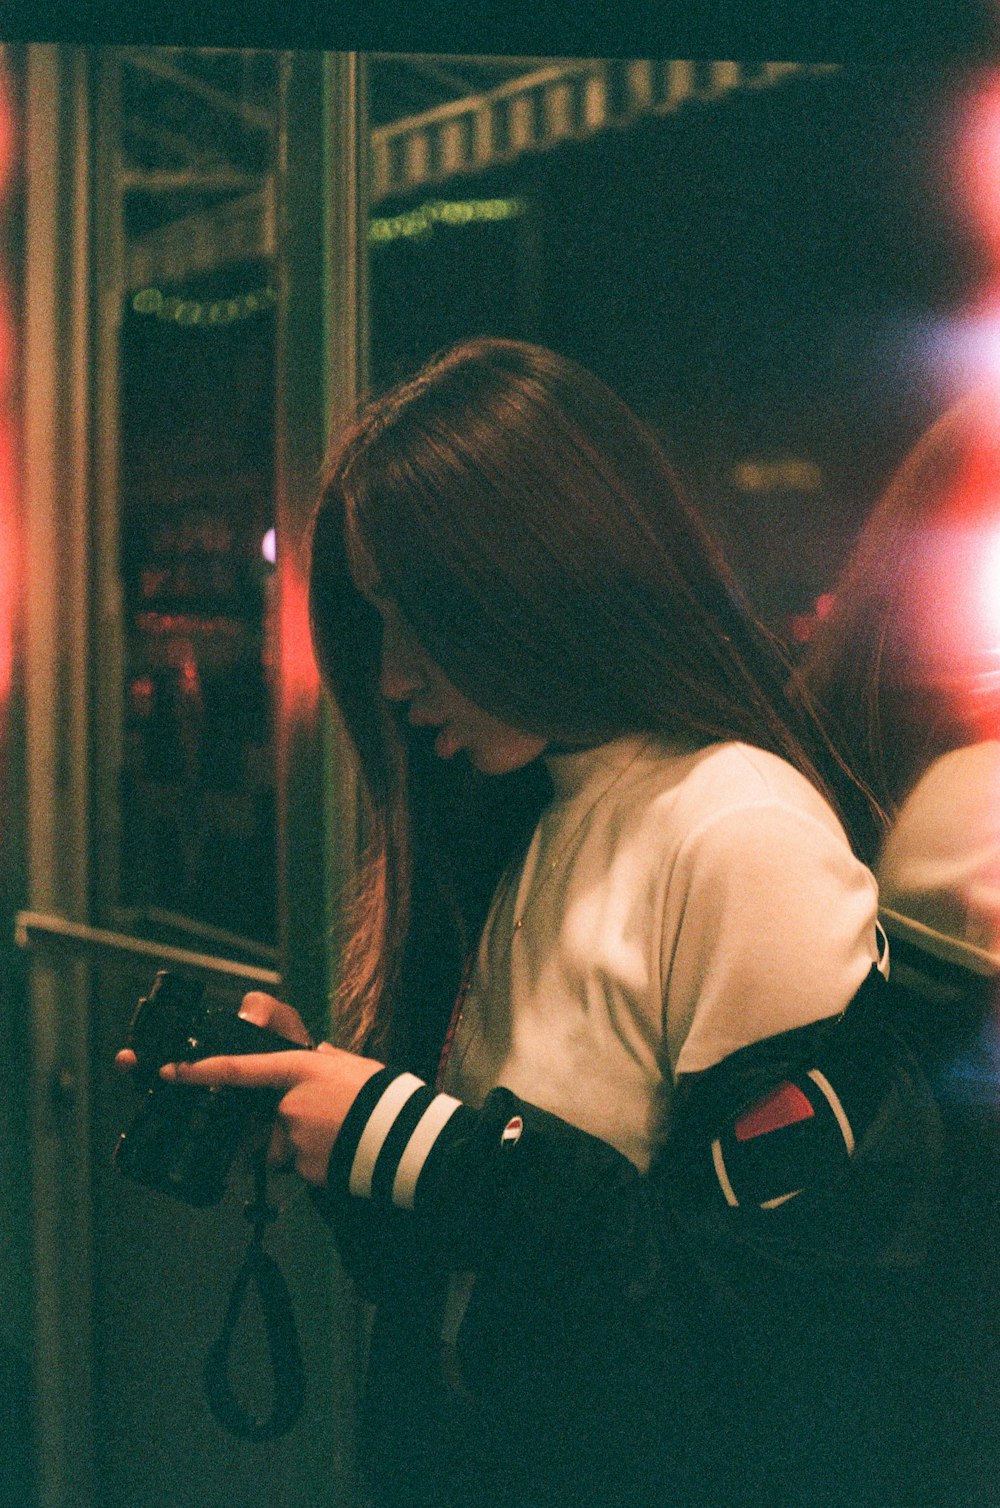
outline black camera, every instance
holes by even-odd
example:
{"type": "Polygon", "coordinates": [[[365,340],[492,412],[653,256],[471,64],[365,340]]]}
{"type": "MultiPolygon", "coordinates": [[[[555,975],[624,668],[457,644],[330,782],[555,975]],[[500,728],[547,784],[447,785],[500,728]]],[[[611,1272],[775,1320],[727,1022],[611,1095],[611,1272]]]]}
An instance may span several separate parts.
{"type": "Polygon", "coordinates": [[[121,1134],[113,1156],[114,1166],[126,1176],[198,1207],[217,1203],[223,1195],[230,1168],[239,1150],[272,1120],[282,1093],[270,1089],[214,1088],[165,1082],[157,1076],[163,1064],[221,1055],[241,1055],[297,1049],[302,1045],[243,1019],[231,1009],[203,1004],[204,987],[198,981],[160,970],[148,995],[138,1001],[125,1044],[137,1054],[136,1084],[144,1099],[132,1125],[121,1134]]]}

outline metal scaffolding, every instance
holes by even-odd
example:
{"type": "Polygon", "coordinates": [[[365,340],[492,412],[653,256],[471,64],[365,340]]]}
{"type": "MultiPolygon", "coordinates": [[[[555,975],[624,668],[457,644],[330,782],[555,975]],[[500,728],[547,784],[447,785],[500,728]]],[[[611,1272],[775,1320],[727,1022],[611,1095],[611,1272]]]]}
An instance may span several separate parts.
{"type": "MultiPolygon", "coordinates": [[[[376,58],[411,70],[425,89],[452,95],[437,104],[369,127],[370,209],[393,197],[431,190],[518,158],[629,125],[645,117],[665,117],[695,105],[707,106],[739,92],[771,90],[793,80],[837,73],[839,65],[775,62],[555,59],[489,60],[451,56],[430,70],[427,58],[376,58]],[[470,78],[507,73],[513,63],[516,71],[491,87],[467,91],[470,78]]],[[[274,178],[269,166],[254,173],[253,164],[226,155],[227,134],[221,128],[208,138],[171,118],[169,111],[150,121],[133,110],[127,123],[119,189],[125,201],[141,196],[179,203],[197,192],[213,202],[161,216],[158,225],[126,237],[125,276],[129,292],[156,283],[171,283],[237,261],[275,258],[274,178]]],[[[229,122],[243,140],[267,142],[274,128],[274,110],[258,100],[229,94],[203,73],[220,54],[204,49],[175,56],[164,49],[126,49],[122,55],[126,69],[187,104],[189,112],[229,122]]]]}

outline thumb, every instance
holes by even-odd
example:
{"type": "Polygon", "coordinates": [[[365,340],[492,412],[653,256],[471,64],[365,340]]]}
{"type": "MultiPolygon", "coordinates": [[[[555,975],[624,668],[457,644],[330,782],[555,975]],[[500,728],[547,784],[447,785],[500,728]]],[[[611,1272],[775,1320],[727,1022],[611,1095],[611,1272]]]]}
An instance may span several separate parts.
{"type": "Polygon", "coordinates": [[[303,1046],[312,1046],[312,1040],[298,1012],[290,1005],[262,991],[251,991],[244,995],[239,1012],[241,1017],[255,1025],[269,1029],[303,1046]]]}

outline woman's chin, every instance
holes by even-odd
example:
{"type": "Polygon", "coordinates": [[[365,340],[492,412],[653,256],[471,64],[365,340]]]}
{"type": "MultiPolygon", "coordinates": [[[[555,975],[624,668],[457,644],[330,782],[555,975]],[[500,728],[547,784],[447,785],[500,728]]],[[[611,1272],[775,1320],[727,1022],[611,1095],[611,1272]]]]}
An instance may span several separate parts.
{"type": "Polygon", "coordinates": [[[513,773],[531,763],[539,754],[544,745],[538,746],[533,743],[508,748],[495,744],[480,744],[476,742],[470,742],[465,749],[469,762],[481,773],[488,776],[499,776],[513,773]]]}

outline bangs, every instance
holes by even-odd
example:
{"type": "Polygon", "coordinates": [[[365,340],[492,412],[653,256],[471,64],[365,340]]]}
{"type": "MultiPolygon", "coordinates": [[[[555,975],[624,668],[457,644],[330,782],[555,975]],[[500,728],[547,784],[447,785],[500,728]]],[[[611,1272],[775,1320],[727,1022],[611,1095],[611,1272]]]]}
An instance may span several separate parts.
{"type": "Polygon", "coordinates": [[[353,497],[345,494],[343,498],[343,530],[344,552],[349,573],[358,592],[366,596],[379,594],[382,579],[374,558],[363,539],[357,518],[357,510],[353,497]]]}

